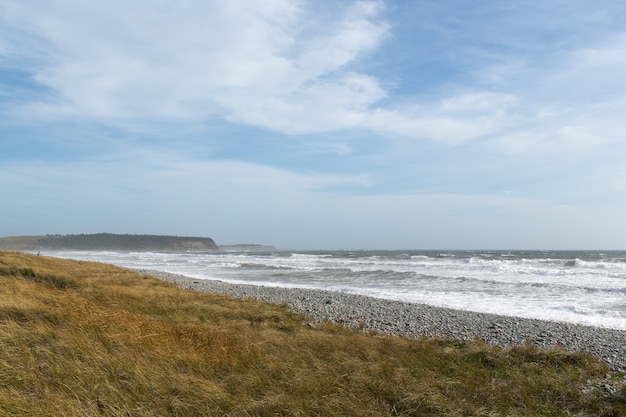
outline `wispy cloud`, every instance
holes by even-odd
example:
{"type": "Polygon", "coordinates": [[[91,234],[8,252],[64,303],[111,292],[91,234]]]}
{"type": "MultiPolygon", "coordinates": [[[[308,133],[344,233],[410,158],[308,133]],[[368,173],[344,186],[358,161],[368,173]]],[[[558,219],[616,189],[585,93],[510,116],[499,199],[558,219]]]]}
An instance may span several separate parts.
{"type": "MultiPolygon", "coordinates": [[[[626,6],[616,0],[501,3],[344,1],[195,1],[150,4],[117,0],[83,4],[62,0],[3,1],[0,8],[0,186],[16,197],[0,207],[4,219],[30,212],[44,230],[46,224],[75,224],[75,231],[96,223],[100,232],[132,213],[132,226],[147,232],[156,224],[167,233],[187,233],[204,218],[222,218],[224,236],[235,228],[253,230],[290,241],[290,230],[333,235],[345,247],[373,236],[388,236],[388,246],[408,245],[423,233],[432,241],[422,246],[473,246],[506,246],[558,241],[586,246],[575,231],[619,247],[619,208],[626,204],[625,156],[626,70],[626,6]]],[[[207,235],[222,226],[208,220],[207,235]]]]}
{"type": "Polygon", "coordinates": [[[57,93],[51,100],[30,103],[26,109],[29,113],[58,118],[80,117],[115,123],[136,119],[202,121],[209,117],[224,117],[232,121],[255,124],[286,132],[334,130],[358,125],[366,108],[386,95],[376,79],[345,68],[356,58],[378,46],[390,27],[380,16],[382,4],[377,2],[359,2],[341,11],[339,16],[329,22],[313,21],[293,1],[277,1],[266,4],[243,1],[186,3],[147,8],[145,4],[113,1],[83,6],[62,2],[42,3],[37,12],[20,2],[11,3],[8,8],[12,27],[22,26],[49,48],[18,52],[24,45],[14,44],[7,46],[24,60],[37,59],[42,64],[33,70],[34,80],[57,93]]]}
{"type": "MultiPolygon", "coordinates": [[[[579,49],[558,51],[551,61],[535,62],[508,54],[498,47],[499,59],[484,56],[485,48],[472,59],[468,54],[478,46],[462,43],[455,46],[461,60],[483,61],[472,88],[458,86],[441,98],[423,100],[418,97],[401,102],[385,101],[393,92],[377,78],[359,71],[353,64],[360,58],[382,46],[393,30],[381,1],[362,1],[342,7],[333,18],[309,11],[312,5],[284,0],[264,4],[243,1],[186,3],[150,7],[134,2],[112,1],[84,6],[58,1],[37,4],[14,2],[5,4],[5,35],[20,32],[28,36],[4,36],[3,53],[37,65],[27,67],[35,81],[50,92],[24,105],[23,114],[54,119],[87,119],[129,128],[169,121],[201,123],[214,117],[259,126],[289,134],[324,132],[362,128],[383,134],[457,143],[504,131],[508,138],[526,136],[518,120],[531,129],[551,114],[555,124],[562,124],[563,117],[579,118],[584,113],[624,107],[614,82],[626,68],[623,33],[579,49]],[[585,97],[586,104],[581,108],[581,97],[585,97]]],[[[512,32],[501,27],[509,44],[517,46],[524,42],[513,38],[512,32]]],[[[529,7],[525,14],[542,12],[529,7]]],[[[488,34],[471,29],[480,38],[488,34]]],[[[518,21],[501,21],[515,27],[518,21]]],[[[537,48],[525,47],[526,53],[537,48]]]]}
{"type": "Polygon", "coordinates": [[[278,0],[270,5],[240,2],[194,5],[193,9],[186,3],[146,9],[144,4],[111,2],[83,7],[59,2],[52,7],[44,5],[36,14],[22,3],[12,3],[10,9],[12,27],[21,26],[48,48],[24,51],[18,43],[10,46],[25,60],[37,60],[41,65],[31,69],[34,79],[53,93],[43,100],[31,101],[23,109],[24,115],[55,119],[88,119],[125,127],[168,121],[203,122],[211,118],[221,118],[237,123],[246,123],[289,134],[324,132],[352,129],[368,129],[379,133],[450,142],[460,142],[492,132],[498,125],[497,115],[503,111],[502,103],[511,99],[507,95],[485,91],[464,92],[437,102],[419,102],[390,105],[381,103],[390,93],[377,78],[351,68],[357,59],[381,46],[392,27],[384,17],[382,2],[358,2],[344,8],[332,19],[307,13],[294,2],[278,0]]]}

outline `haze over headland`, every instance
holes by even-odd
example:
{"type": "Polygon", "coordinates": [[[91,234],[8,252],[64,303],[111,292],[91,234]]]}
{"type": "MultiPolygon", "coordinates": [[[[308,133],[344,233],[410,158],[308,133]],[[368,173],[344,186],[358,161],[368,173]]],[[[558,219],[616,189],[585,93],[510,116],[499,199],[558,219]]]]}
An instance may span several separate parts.
{"type": "Polygon", "coordinates": [[[392,249],[397,248],[626,249],[626,166],[623,161],[626,150],[626,77],[626,3],[615,0],[552,2],[523,1],[512,4],[490,0],[481,2],[301,1],[193,1],[160,5],[115,0],[79,6],[66,0],[26,2],[7,0],[0,7],[0,236],[99,233],[211,236],[217,242],[270,242],[280,248],[392,249]]]}
{"type": "Polygon", "coordinates": [[[49,249],[54,250],[80,250],[103,251],[205,251],[215,251],[219,249],[218,245],[210,238],[145,235],[138,235],[100,233],[96,234],[64,235],[29,236],[20,236],[0,238],[0,249],[31,250],[49,249]]]}
{"type": "Polygon", "coordinates": [[[275,250],[274,246],[269,245],[251,244],[217,245],[215,241],[208,237],[167,236],[161,235],[143,235],[99,233],[95,234],[61,235],[0,237],[0,250],[18,250],[37,251],[41,250],[64,251],[70,250],[89,251],[117,251],[121,252],[130,251],[178,252],[253,251],[259,252],[275,250]]]}

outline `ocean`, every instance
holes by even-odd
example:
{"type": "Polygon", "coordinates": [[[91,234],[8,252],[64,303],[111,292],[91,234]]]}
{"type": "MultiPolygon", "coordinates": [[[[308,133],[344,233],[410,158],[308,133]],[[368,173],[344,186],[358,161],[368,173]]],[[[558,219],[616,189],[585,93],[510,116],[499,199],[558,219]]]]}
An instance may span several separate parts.
{"type": "Polygon", "coordinates": [[[181,253],[128,252],[51,251],[44,255],[102,262],[135,269],[150,269],[181,274],[200,279],[215,279],[227,282],[271,286],[321,289],[464,310],[589,325],[626,330],[626,251],[597,252],[593,251],[308,251],[181,253]]]}

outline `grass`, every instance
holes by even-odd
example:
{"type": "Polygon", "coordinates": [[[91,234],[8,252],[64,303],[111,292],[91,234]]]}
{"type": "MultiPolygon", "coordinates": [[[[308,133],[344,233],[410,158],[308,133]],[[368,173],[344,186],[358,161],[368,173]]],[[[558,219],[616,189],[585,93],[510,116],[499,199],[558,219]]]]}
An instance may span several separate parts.
{"type": "MultiPolygon", "coordinates": [[[[621,385],[609,395],[600,388],[609,370],[588,355],[558,349],[547,351],[528,345],[503,350],[480,343],[426,339],[414,340],[363,332],[332,324],[312,324],[307,317],[289,312],[286,308],[251,300],[187,291],[156,279],[105,264],[64,260],[11,252],[0,252],[0,416],[439,416],[626,416],[626,390],[621,385]]],[[[612,375],[611,381],[618,381],[624,375],[612,375]]]]}
{"type": "Polygon", "coordinates": [[[46,236],[14,236],[12,237],[0,237],[0,250],[20,250],[24,248],[29,248],[33,249],[38,246],[40,240],[46,236]]]}

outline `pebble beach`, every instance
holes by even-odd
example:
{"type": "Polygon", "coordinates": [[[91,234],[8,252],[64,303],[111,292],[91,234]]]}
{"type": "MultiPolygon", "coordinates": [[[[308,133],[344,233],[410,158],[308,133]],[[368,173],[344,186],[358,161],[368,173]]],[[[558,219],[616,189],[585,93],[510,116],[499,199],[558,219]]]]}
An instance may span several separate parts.
{"type": "Polygon", "coordinates": [[[427,337],[463,340],[478,339],[492,345],[506,347],[530,343],[543,348],[561,347],[571,351],[590,353],[604,362],[614,371],[626,372],[626,331],[566,323],[471,312],[344,293],[319,290],[232,284],[221,281],[193,278],[182,275],[152,270],[137,270],[142,273],[176,284],[180,288],[239,297],[249,297],[275,304],[286,305],[294,312],[306,314],[316,321],[329,321],[365,330],[412,338],[427,337]]]}

